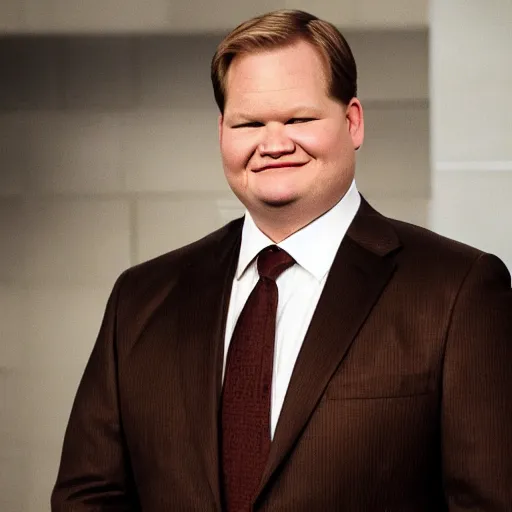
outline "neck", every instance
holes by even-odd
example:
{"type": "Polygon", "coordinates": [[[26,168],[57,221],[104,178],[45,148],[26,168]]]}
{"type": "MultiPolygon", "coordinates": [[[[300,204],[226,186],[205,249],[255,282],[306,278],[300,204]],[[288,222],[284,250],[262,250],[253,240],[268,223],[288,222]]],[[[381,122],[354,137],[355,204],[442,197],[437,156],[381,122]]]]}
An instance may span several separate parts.
{"type": "Polygon", "coordinates": [[[256,225],[262,232],[276,244],[280,242],[302,229],[333,208],[338,202],[342,200],[350,188],[352,180],[342,189],[340,195],[336,194],[331,197],[329,202],[320,201],[313,197],[306,201],[298,201],[282,206],[271,206],[267,204],[260,204],[260,208],[249,210],[256,225]]]}
{"type": "Polygon", "coordinates": [[[277,244],[281,242],[296,232],[303,228],[306,224],[302,225],[292,226],[276,226],[275,223],[269,225],[254,219],[257,226],[263,233],[275,243],[277,244]]]}
{"type": "Polygon", "coordinates": [[[308,225],[332,208],[333,204],[326,210],[320,210],[313,212],[307,216],[298,211],[294,208],[284,207],[279,208],[273,207],[267,207],[264,211],[250,212],[253,219],[257,227],[269,238],[275,243],[279,243],[308,225]]]}

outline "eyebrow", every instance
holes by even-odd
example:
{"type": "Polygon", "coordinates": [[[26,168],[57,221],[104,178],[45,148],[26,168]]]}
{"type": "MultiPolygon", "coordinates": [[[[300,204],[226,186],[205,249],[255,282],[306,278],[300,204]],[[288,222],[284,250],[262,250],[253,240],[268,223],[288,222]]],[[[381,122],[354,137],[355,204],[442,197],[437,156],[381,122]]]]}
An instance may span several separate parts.
{"type": "MultiPolygon", "coordinates": [[[[318,107],[303,105],[288,110],[283,117],[289,118],[319,116],[320,114],[320,110],[318,107]]],[[[230,122],[234,122],[238,123],[243,122],[254,122],[261,121],[262,117],[264,118],[268,116],[259,116],[252,113],[241,111],[235,111],[229,115],[225,116],[225,119],[229,120],[230,122]]]]}

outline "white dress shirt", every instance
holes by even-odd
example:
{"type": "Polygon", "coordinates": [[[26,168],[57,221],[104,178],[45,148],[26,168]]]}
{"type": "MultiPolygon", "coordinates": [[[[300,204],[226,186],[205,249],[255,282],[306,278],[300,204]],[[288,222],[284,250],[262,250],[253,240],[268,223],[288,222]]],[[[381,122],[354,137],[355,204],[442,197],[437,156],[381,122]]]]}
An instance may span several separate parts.
{"type": "Polygon", "coordinates": [[[229,346],[236,322],[251,292],[259,278],[256,263],[256,256],[261,250],[270,245],[277,245],[291,255],[297,263],[279,275],[276,281],[279,295],[276,320],[276,335],[274,355],[271,403],[271,437],[273,437],[294,366],[338,248],[359,207],[361,200],[354,181],[348,192],[333,208],[304,228],[277,244],[260,231],[249,213],[245,214],[238,265],[233,282],[225,332],[224,370],[229,346]]]}

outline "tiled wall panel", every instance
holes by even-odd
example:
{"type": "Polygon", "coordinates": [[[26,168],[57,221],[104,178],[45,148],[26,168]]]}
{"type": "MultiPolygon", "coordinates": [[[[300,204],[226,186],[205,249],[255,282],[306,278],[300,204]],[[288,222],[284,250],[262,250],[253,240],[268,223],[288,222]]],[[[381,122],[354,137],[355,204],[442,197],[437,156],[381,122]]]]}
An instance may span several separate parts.
{"type": "Polygon", "coordinates": [[[512,104],[510,93],[512,86],[512,69],[510,63],[512,4],[509,0],[493,0],[490,4],[460,0],[431,0],[430,11],[432,26],[430,45],[431,92],[432,96],[431,107],[433,191],[431,222],[435,229],[450,236],[495,253],[505,259],[512,271],[512,250],[510,221],[512,217],[510,194],[512,187],[512,104]]]}
{"type": "Polygon", "coordinates": [[[390,198],[399,198],[405,196],[428,198],[430,193],[428,137],[429,139],[428,110],[425,106],[405,106],[399,103],[395,107],[392,103],[382,108],[371,107],[365,110],[365,141],[357,157],[357,182],[362,191],[377,197],[390,198]]]}
{"type": "Polygon", "coordinates": [[[421,27],[427,24],[428,16],[428,0],[388,0],[384,2],[376,0],[359,0],[355,3],[356,7],[357,19],[361,24],[369,26],[379,26],[406,27],[410,26],[415,27],[421,27]]]}
{"type": "Polygon", "coordinates": [[[143,261],[190,243],[201,238],[222,225],[223,221],[215,201],[205,196],[205,197],[174,199],[141,199],[137,205],[137,221],[136,225],[137,241],[137,261],[143,261]]]}
{"type": "Polygon", "coordinates": [[[428,96],[428,33],[423,31],[370,31],[362,33],[357,31],[348,31],[346,36],[354,55],[358,68],[358,96],[364,101],[379,101],[386,102],[392,100],[404,101],[413,100],[425,100],[428,96]]]}
{"type": "MultiPolygon", "coordinates": [[[[27,488],[31,483],[27,480],[28,474],[27,464],[28,454],[26,450],[21,450],[18,448],[14,450],[10,449],[4,450],[0,454],[0,510],[12,512],[27,512],[28,503],[27,496],[27,488]]],[[[49,511],[49,506],[39,509],[42,511],[49,511]]]]}
{"type": "Polygon", "coordinates": [[[81,0],[25,0],[25,21],[27,28],[39,32],[83,32],[96,33],[103,32],[150,31],[168,29],[170,25],[169,10],[170,0],[150,0],[143,2],[136,0],[89,0],[85,2],[81,0]]]}
{"type": "Polygon", "coordinates": [[[58,286],[32,287],[26,292],[25,305],[23,316],[24,350],[24,365],[30,371],[44,370],[50,373],[59,373],[64,369],[69,372],[75,371],[77,375],[81,373],[88,359],[97,336],[110,290],[114,282],[104,282],[103,287],[77,286],[56,287],[58,286]]]}
{"type": "Polygon", "coordinates": [[[0,198],[0,282],[15,285],[22,282],[25,271],[25,243],[26,223],[24,201],[19,198],[0,198]]]}
{"type": "Polygon", "coordinates": [[[124,185],[121,164],[121,134],[122,124],[118,115],[87,110],[81,111],[62,110],[60,111],[46,111],[34,113],[30,125],[25,158],[28,162],[28,186],[31,192],[40,193],[71,193],[75,194],[90,193],[102,194],[122,191],[124,185]]]}
{"type": "Polygon", "coordinates": [[[10,37],[0,40],[0,67],[1,71],[0,88],[0,110],[58,108],[61,101],[63,93],[61,58],[61,41],[54,38],[31,38],[10,37]]]}
{"type": "Polygon", "coordinates": [[[429,228],[429,216],[430,200],[423,197],[413,197],[405,195],[403,198],[391,198],[367,196],[366,198],[374,208],[384,215],[391,218],[411,223],[422,227],[429,228]]]}
{"type": "Polygon", "coordinates": [[[195,37],[188,35],[181,37],[150,37],[138,40],[134,46],[135,72],[135,79],[139,88],[141,108],[167,108],[190,109],[193,113],[199,111],[216,111],[210,77],[210,63],[216,47],[222,37],[218,36],[195,37]]]}
{"type": "Polygon", "coordinates": [[[117,275],[131,264],[130,253],[129,211],[125,200],[77,199],[52,200],[48,199],[34,200],[27,204],[25,236],[26,242],[26,263],[27,269],[23,280],[29,284],[56,284],[81,286],[86,285],[95,285],[104,286],[112,283],[117,275]]]}
{"type": "Polygon", "coordinates": [[[431,86],[434,100],[432,104],[433,149],[434,163],[451,162],[506,162],[512,168],[512,103],[509,98],[512,87],[512,67],[510,63],[512,5],[511,0],[495,0],[491,3],[431,0],[431,14],[435,24],[430,48],[432,77],[431,86]]]}
{"type": "Polygon", "coordinates": [[[407,27],[426,27],[428,23],[427,10],[428,0],[386,0],[339,0],[335,2],[328,0],[263,0],[256,2],[248,0],[224,0],[214,5],[206,0],[190,0],[186,2],[175,0],[92,0],[85,2],[78,0],[4,0],[0,8],[0,31],[27,33],[68,33],[75,31],[91,33],[120,33],[131,32],[156,33],[164,31],[175,33],[191,32],[196,33],[216,31],[226,31],[252,16],[280,8],[302,9],[325,18],[342,27],[355,27],[359,29],[378,28],[393,29],[407,27]]]}
{"type": "MultiPolygon", "coordinates": [[[[3,341],[0,351],[0,387],[9,400],[2,411],[0,435],[0,467],[10,467],[0,474],[0,509],[16,512],[49,511],[48,497],[54,481],[64,431],[75,390],[97,334],[110,289],[121,270],[195,240],[243,213],[243,208],[225,183],[218,146],[217,111],[210,86],[209,64],[219,36],[147,37],[124,36],[114,37],[38,37],[0,40],[0,269],[0,335],[3,341]]],[[[424,93],[426,33],[385,34],[380,32],[362,34],[350,33],[360,68],[361,96],[366,108],[367,141],[359,155],[358,186],[373,204],[386,214],[424,224],[428,200],[428,105],[424,93]]],[[[39,22],[58,5],[81,19],[83,32],[88,30],[84,20],[94,21],[94,5],[72,2],[65,6],[56,0],[45,7],[32,2],[31,9],[38,9],[39,22]]],[[[125,19],[157,17],[156,2],[143,14],[127,2],[125,19]]],[[[234,17],[239,7],[227,4],[218,12],[200,11],[220,22],[223,9],[232,8],[234,17]]],[[[103,7],[108,13],[114,4],[108,1],[103,7]]],[[[253,7],[264,11],[271,4],[253,7]]],[[[187,12],[178,13],[186,23],[187,12]]]]}
{"type": "Polygon", "coordinates": [[[437,172],[435,177],[430,222],[433,227],[442,234],[500,256],[512,272],[512,253],[511,238],[512,204],[510,200],[510,194],[512,190],[512,172],[472,171],[463,170],[437,172]]]}
{"type": "Polygon", "coordinates": [[[1,161],[0,176],[0,197],[21,194],[26,189],[26,179],[28,163],[28,151],[27,142],[30,131],[30,119],[23,113],[12,111],[8,112],[4,111],[0,111],[0,157],[1,161]]]}
{"type": "Polygon", "coordinates": [[[0,31],[5,31],[9,32],[21,29],[23,22],[23,12],[24,4],[19,0],[3,0],[0,4],[0,31]]]}
{"type": "Polygon", "coordinates": [[[55,482],[57,473],[60,455],[60,445],[58,450],[54,445],[49,444],[45,445],[37,444],[32,447],[29,463],[26,467],[25,471],[26,475],[26,481],[30,483],[25,490],[25,506],[22,512],[50,512],[50,493],[47,491],[52,488],[55,482]]]}
{"type": "Polygon", "coordinates": [[[224,180],[218,144],[218,124],[216,112],[192,111],[188,109],[175,108],[164,110],[146,110],[126,115],[123,120],[124,126],[122,156],[122,167],[126,173],[126,183],[128,191],[139,192],[151,191],[155,192],[196,190],[197,191],[227,191],[228,187],[224,180]]]}
{"type": "Polygon", "coordinates": [[[23,379],[20,371],[14,368],[5,368],[0,365],[0,511],[25,512],[27,508],[26,495],[30,483],[27,479],[30,456],[30,452],[27,448],[29,440],[22,412],[29,406],[23,393],[23,379]]]}
{"type": "Polygon", "coordinates": [[[356,27],[360,30],[366,28],[381,28],[422,27],[427,25],[428,18],[427,13],[428,0],[388,0],[384,2],[377,0],[339,0],[335,2],[328,0],[317,0],[313,2],[309,0],[285,0],[286,7],[303,9],[332,22],[341,28],[356,27]]]}
{"type": "Polygon", "coordinates": [[[23,412],[28,404],[25,400],[25,395],[23,394],[24,384],[19,371],[13,368],[9,368],[1,367],[0,373],[0,456],[13,456],[17,454],[22,457],[23,446],[28,440],[26,426],[23,421],[23,412]],[[20,403],[23,403],[25,407],[20,407],[20,403]]]}
{"type": "MultiPolygon", "coordinates": [[[[46,447],[51,448],[55,454],[52,458],[55,462],[60,454],[65,430],[71,408],[78,385],[83,372],[78,372],[76,368],[68,369],[63,364],[62,368],[50,370],[42,368],[37,370],[24,369],[23,373],[24,379],[20,386],[24,407],[20,416],[22,420],[22,430],[25,435],[25,442],[28,448],[32,449],[36,452],[46,447]]],[[[54,467],[52,478],[56,476],[54,467]]]]}
{"type": "Polygon", "coordinates": [[[171,5],[171,22],[173,31],[184,33],[191,32],[195,33],[200,32],[225,31],[236,26],[245,20],[254,16],[285,7],[285,2],[282,0],[260,0],[256,2],[237,0],[224,0],[215,4],[210,3],[208,0],[189,0],[186,2],[172,1],[171,5]]]}
{"type": "Polygon", "coordinates": [[[135,106],[138,101],[137,93],[138,89],[135,79],[134,58],[134,40],[127,38],[103,37],[90,38],[84,37],[66,38],[62,45],[64,81],[64,93],[66,108],[75,109],[79,108],[116,110],[135,106]]]}
{"type": "Polygon", "coordinates": [[[23,356],[25,352],[25,342],[28,340],[22,336],[22,328],[25,322],[26,306],[26,291],[18,284],[6,284],[0,282],[0,372],[14,369],[25,363],[23,356]]]}
{"type": "Polygon", "coordinates": [[[338,0],[334,2],[330,0],[315,0],[314,4],[311,0],[285,0],[286,9],[300,9],[309,12],[322,19],[328,20],[342,29],[353,26],[356,22],[357,8],[357,3],[353,0],[338,0]]]}

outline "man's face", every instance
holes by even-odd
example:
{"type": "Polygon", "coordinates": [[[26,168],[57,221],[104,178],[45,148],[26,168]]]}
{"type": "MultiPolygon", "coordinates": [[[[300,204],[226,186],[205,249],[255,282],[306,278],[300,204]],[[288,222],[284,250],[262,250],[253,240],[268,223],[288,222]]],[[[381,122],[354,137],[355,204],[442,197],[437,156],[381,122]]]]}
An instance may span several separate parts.
{"type": "Polygon", "coordinates": [[[361,145],[363,138],[362,107],[355,98],[346,106],[328,96],[325,66],[316,49],[307,42],[300,40],[292,45],[264,52],[237,56],[231,63],[227,77],[225,110],[219,121],[220,146],[225,174],[231,189],[254,216],[264,210],[290,207],[311,221],[332,207],[346,192],[353,178],[355,161],[354,149],[361,145]]]}

